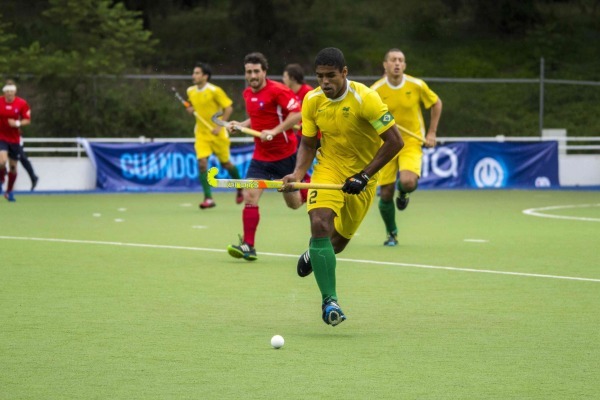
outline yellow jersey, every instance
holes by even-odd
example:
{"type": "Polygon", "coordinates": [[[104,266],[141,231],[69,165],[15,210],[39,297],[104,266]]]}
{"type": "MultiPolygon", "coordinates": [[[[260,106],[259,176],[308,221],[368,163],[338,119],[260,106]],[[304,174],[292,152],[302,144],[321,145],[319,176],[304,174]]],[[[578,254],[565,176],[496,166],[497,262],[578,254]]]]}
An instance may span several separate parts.
{"type": "MultiPolygon", "coordinates": [[[[214,125],[211,118],[215,113],[223,109],[232,105],[232,101],[227,95],[222,88],[208,82],[201,90],[195,85],[188,87],[187,92],[188,98],[196,113],[211,125],[214,125]]],[[[204,124],[197,120],[194,131],[196,137],[214,138],[215,136],[204,124]]],[[[227,136],[225,132],[221,132],[218,137],[227,136]]]]}
{"type": "MultiPolygon", "coordinates": [[[[437,94],[433,92],[423,80],[404,74],[402,82],[396,86],[392,86],[385,76],[373,84],[371,88],[378,93],[385,104],[387,104],[397,124],[417,134],[421,134],[425,138],[426,129],[422,113],[421,104],[427,109],[434,105],[438,100],[437,94]]],[[[407,136],[401,131],[402,137],[407,136]]]]}
{"type": "Polygon", "coordinates": [[[319,87],[307,93],[302,104],[302,136],[314,137],[320,129],[321,135],[321,146],[317,154],[317,163],[314,169],[325,170],[334,175],[342,182],[347,178],[359,172],[372,161],[382,142],[379,135],[394,125],[394,119],[377,93],[363,84],[348,80],[346,90],[339,98],[329,99],[319,87]]]}

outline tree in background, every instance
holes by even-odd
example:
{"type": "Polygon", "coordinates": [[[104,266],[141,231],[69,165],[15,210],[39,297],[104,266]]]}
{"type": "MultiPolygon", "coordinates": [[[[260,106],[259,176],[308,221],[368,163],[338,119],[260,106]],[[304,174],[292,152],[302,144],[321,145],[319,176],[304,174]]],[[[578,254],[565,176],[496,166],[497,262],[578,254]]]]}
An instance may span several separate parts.
{"type": "Polygon", "coordinates": [[[112,84],[99,84],[98,76],[118,75],[128,71],[135,71],[140,59],[151,54],[157,41],[151,38],[151,33],[143,29],[139,13],[127,10],[122,3],[117,3],[107,0],[49,0],[49,8],[43,12],[43,18],[40,22],[44,35],[16,52],[9,53],[8,72],[13,75],[32,74],[37,82],[44,106],[44,114],[40,113],[36,123],[48,132],[63,135],[79,135],[100,132],[106,123],[106,116],[112,111],[105,108],[115,97],[110,93],[112,84]]]}

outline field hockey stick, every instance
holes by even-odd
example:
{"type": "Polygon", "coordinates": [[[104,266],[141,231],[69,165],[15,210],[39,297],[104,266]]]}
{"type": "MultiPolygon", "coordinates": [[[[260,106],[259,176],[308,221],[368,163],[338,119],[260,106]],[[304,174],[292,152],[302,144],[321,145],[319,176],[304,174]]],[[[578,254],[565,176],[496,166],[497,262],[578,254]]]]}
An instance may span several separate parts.
{"type": "MultiPolygon", "coordinates": [[[[174,93],[175,97],[183,104],[185,108],[187,108],[191,106],[190,102],[186,100],[179,94],[175,88],[176,87],[171,88],[174,93]]],[[[194,110],[193,114],[197,120],[210,130],[212,131],[213,127],[203,118],[195,111],[194,110]]]]}
{"type": "MultiPolygon", "coordinates": [[[[216,176],[219,171],[217,167],[211,167],[207,173],[207,180],[210,186],[219,188],[242,189],[280,189],[283,185],[283,181],[272,180],[250,179],[217,179],[216,176]]],[[[309,182],[293,182],[288,184],[294,189],[320,189],[341,190],[344,184],[329,184],[309,182]]]]}
{"type": "Polygon", "coordinates": [[[416,134],[409,130],[398,124],[396,124],[397,128],[405,133],[410,136],[416,139],[422,143],[422,144],[426,144],[426,140],[421,136],[416,134]]]}
{"type": "MultiPolygon", "coordinates": [[[[249,128],[244,127],[237,125],[233,125],[233,129],[245,134],[247,134],[261,139],[261,134],[259,131],[249,128]]],[[[222,111],[219,111],[213,115],[211,119],[214,123],[220,126],[227,127],[229,122],[224,121],[219,118],[223,113],[222,111]]],[[[273,135],[268,135],[266,139],[269,141],[273,140],[273,135]]]]}

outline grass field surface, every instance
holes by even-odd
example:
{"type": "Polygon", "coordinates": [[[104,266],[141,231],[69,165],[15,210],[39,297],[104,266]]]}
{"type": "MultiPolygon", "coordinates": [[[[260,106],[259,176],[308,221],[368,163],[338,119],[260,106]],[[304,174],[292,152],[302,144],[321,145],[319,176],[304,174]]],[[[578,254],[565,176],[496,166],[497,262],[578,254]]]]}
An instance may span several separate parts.
{"type": "Polygon", "coordinates": [[[332,329],[321,321],[321,299],[314,277],[299,278],[295,272],[297,257],[308,247],[309,225],[305,210],[287,210],[279,193],[266,191],[260,203],[261,219],[256,243],[259,259],[253,263],[231,258],[225,250],[242,231],[241,210],[232,192],[217,192],[215,209],[197,210],[200,193],[31,195],[17,196],[17,203],[0,202],[0,366],[0,399],[596,399],[600,392],[600,191],[416,191],[407,210],[398,214],[400,246],[384,248],[385,231],[375,203],[347,250],[338,256],[337,271],[339,301],[349,320],[332,329]],[[277,333],[285,337],[285,346],[277,351],[270,346],[270,338],[277,333]]]}

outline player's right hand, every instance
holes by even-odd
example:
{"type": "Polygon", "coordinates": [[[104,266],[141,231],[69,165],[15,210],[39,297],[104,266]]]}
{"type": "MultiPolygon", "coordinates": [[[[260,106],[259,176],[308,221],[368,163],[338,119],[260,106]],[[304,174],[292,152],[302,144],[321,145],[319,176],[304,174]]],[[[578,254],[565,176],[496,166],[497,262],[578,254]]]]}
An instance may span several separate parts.
{"type": "Polygon", "coordinates": [[[282,180],[283,184],[281,188],[278,189],[279,192],[292,192],[296,190],[293,186],[294,181],[295,182],[299,182],[300,180],[293,173],[283,177],[282,180]]]}
{"type": "Polygon", "coordinates": [[[348,178],[347,178],[341,190],[346,193],[351,194],[360,194],[365,188],[370,178],[364,171],[362,171],[348,178]]]}

